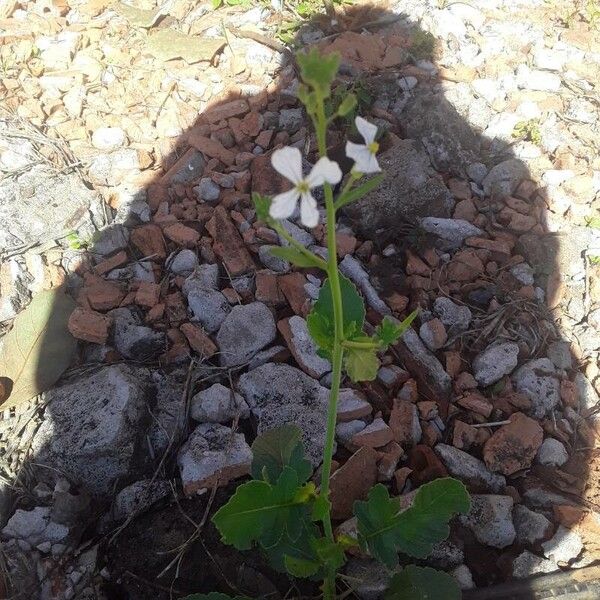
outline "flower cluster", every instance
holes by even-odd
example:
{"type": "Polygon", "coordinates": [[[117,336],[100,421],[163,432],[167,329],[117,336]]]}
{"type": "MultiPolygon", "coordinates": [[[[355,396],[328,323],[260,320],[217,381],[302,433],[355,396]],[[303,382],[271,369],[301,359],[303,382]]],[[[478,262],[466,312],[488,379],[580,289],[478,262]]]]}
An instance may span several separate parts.
{"type": "MultiPolygon", "coordinates": [[[[284,147],[274,152],[271,159],[273,168],[292,183],[293,187],[289,191],[276,195],[273,199],[269,210],[270,216],[276,219],[284,219],[290,217],[295,211],[297,202],[300,198],[300,216],[302,224],[307,227],[312,228],[318,224],[319,214],[316,201],[310,190],[326,183],[336,185],[341,181],[343,174],[338,164],[326,157],[320,158],[306,177],[302,175],[302,159],[301,152],[295,147],[284,147]]],[[[364,140],[365,144],[358,144],[348,141],[346,145],[346,155],[354,161],[353,172],[357,174],[368,174],[381,171],[377,161],[376,154],[379,146],[375,139],[378,128],[358,115],[355,120],[356,128],[364,140]]]]}

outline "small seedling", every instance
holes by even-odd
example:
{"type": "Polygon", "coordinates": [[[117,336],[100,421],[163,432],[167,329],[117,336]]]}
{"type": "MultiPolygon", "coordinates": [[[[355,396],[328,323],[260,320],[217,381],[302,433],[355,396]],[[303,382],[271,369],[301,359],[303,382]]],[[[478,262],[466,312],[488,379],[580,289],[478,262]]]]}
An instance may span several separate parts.
{"type": "MultiPolygon", "coordinates": [[[[416,310],[401,322],[388,317],[384,319],[371,336],[364,331],[365,309],[363,301],[354,284],[339,272],[336,251],[336,215],[341,208],[359,199],[377,187],[383,179],[377,159],[377,127],[358,115],[354,122],[364,143],[346,142],[346,155],[355,162],[336,198],[332,189],[344,179],[340,167],[327,156],[326,130],[334,118],[347,116],[357,105],[356,96],[349,94],[340,99],[332,114],[326,115],[325,104],[331,97],[331,87],[339,67],[339,56],[312,52],[297,56],[303,82],[298,93],[314,126],[320,157],[308,175],[303,174],[301,152],[288,146],[272,154],[272,166],[292,183],[292,189],[272,198],[253,194],[257,216],[288,241],[289,246],[273,248],[273,254],[298,266],[322,270],[327,276],[307,320],[308,328],[321,356],[331,360],[332,374],[319,488],[312,479],[313,467],[304,457],[301,429],[292,424],[264,432],[253,443],[252,480],[239,486],[233,496],[211,518],[224,542],[240,550],[261,549],[274,569],[296,577],[322,581],[321,589],[324,600],[334,600],[337,596],[338,572],[345,563],[347,550],[358,548],[386,566],[392,575],[385,600],[414,600],[418,598],[453,600],[460,598],[460,591],[453,577],[430,568],[410,565],[399,569],[399,553],[422,560],[430,554],[434,545],[449,536],[449,520],[458,513],[467,513],[471,504],[463,483],[451,478],[438,479],[419,487],[409,508],[402,509],[398,497],[391,497],[386,486],[379,484],[371,489],[366,500],[354,502],[354,514],[357,520],[357,537],[334,536],[329,492],[339,391],[343,371],[355,382],[374,380],[380,365],[379,353],[398,341],[416,316],[416,310]],[[321,217],[312,189],[323,186],[326,217],[327,257],[322,258],[295,240],[279,222],[293,216],[299,203],[301,222],[307,227],[316,227],[321,217]]],[[[188,600],[225,600],[229,596],[214,593],[189,595],[188,600]]]]}

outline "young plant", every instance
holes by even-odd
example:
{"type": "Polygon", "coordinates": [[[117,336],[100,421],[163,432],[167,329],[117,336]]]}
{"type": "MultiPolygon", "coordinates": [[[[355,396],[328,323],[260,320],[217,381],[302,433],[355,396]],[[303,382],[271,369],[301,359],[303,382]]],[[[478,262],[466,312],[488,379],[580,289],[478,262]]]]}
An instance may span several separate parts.
{"type": "MultiPolygon", "coordinates": [[[[360,198],[378,186],[383,179],[377,159],[376,126],[357,116],[355,124],[365,144],[346,143],[346,152],[355,164],[336,198],[333,189],[344,178],[339,166],[327,157],[326,132],[331,120],[355,110],[356,98],[351,94],[342,99],[333,115],[327,116],[325,108],[339,64],[338,55],[322,55],[313,51],[297,57],[303,81],[298,93],[314,126],[320,157],[308,175],[303,176],[300,150],[289,147],[279,149],[272,154],[272,166],[293,184],[293,188],[271,199],[254,193],[257,216],[280,234],[290,245],[273,249],[273,254],[300,267],[319,268],[328,276],[307,319],[308,328],[320,355],[331,360],[332,374],[320,484],[318,488],[312,480],[313,467],[304,457],[301,430],[292,424],[264,432],[253,444],[252,480],[239,486],[229,501],[212,518],[224,541],[241,551],[259,547],[276,570],[298,577],[322,581],[321,589],[325,600],[336,599],[337,573],[344,564],[346,550],[356,546],[389,568],[393,574],[386,600],[403,600],[425,598],[451,600],[461,597],[455,579],[444,573],[422,567],[408,566],[398,570],[398,552],[420,559],[428,557],[434,544],[449,536],[449,520],[456,514],[469,511],[469,496],[460,481],[449,478],[438,479],[419,487],[410,507],[402,510],[399,499],[390,496],[386,487],[380,483],[371,489],[366,500],[354,502],[354,513],[357,519],[357,538],[334,535],[330,511],[329,492],[339,390],[343,371],[355,382],[375,379],[380,363],[378,354],[399,339],[417,315],[415,311],[401,322],[386,317],[371,336],[364,332],[365,309],[362,298],[353,283],[339,272],[336,251],[336,214],[344,206],[360,198]],[[316,227],[320,214],[312,190],[322,185],[324,192],[328,253],[323,259],[295,240],[278,220],[293,216],[299,201],[301,222],[308,227],[316,227]],[[365,174],[375,175],[361,183],[365,174]]],[[[220,594],[197,595],[188,597],[195,600],[221,600],[228,597],[220,594]]]]}

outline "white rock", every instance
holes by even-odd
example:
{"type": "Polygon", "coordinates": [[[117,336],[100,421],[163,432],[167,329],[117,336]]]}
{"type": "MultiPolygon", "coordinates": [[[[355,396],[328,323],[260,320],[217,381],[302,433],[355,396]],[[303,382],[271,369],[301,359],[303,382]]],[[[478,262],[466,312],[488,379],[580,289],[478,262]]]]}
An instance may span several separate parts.
{"type": "Polygon", "coordinates": [[[9,519],[7,525],[3,528],[2,533],[6,537],[24,541],[33,546],[46,543],[54,543],[62,541],[69,535],[69,528],[63,525],[52,522],[50,519],[51,508],[39,506],[29,511],[17,509],[13,516],[9,519]]]}
{"type": "Polygon", "coordinates": [[[530,90],[554,92],[559,91],[561,84],[561,79],[558,75],[546,71],[529,69],[527,66],[522,64],[517,69],[517,81],[520,88],[530,90]]]}
{"type": "Polygon", "coordinates": [[[537,47],[533,54],[534,65],[539,69],[554,71],[562,71],[564,64],[567,59],[566,53],[543,47],[537,47]]]}
{"type": "Polygon", "coordinates": [[[461,590],[465,590],[472,589],[476,587],[470,570],[464,563],[455,568],[450,573],[457,581],[461,590]]]}
{"type": "Polygon", "coordinates": [[[451,334],[453,333],[465,331],[469,326],[472,318],[472,314],[470,310],[467,306],[458,304],[454,302],[449,298],[445,297],[440,297],[435,300],[433,310],[451,334]]]}
{"type": "Polygon", "coordinates": [[[515,390],[524,394],[531,400],[532,406],[529,412],[531,416],[538,418],[542,418],[559,404],[560,400],[560,387],[559,382],[556,376],[556,370],[552,362],[547,358],[539,358],[541,359],[530,360],[522,366],[512,375],[512,379],[515,390]]]}
{"type": "Polygon", "coordinates": [[[101,127],[92,133],[92,145],[97,149],[109,152],[121,147],[125,145],[127,139],[125,131],[118,127],[101,127]]]}
{"type": "Polygon", "coordinates": [[[569,457],[568,453],[564,445],[560,441],[553,438],[546,438],[538,450],[536,458],[537,462],[545,466],[557,466],[559,467],[566,463],[569,457]]]}
{"type": "Polygon", "coordinates": [[[518,358],[519,348],[517,344],[512,342],[499,343],[501,344],[491,345],[473,359],[473,374],[478,383],[483,386],[488,386],[498,381],[504,376],[511,373],[518,364],[518,358]]]}
{"type": "Polygon", "coordinates": [[[426,217],[420,220],[421,227],[428,232],[436,235],[446,242],[444,249],[457,248],[461,246],[467,237],[480,236],[484,233],[481,229],[462,219],[457,219],[430,217],[426,217]]]}
{"type": "Polygon", "coordinates": [[[558,571],[559,568],[555,561],[545,559],[534,554],[527,550],[525,550],[518,556],[513,561],[512,569],[513,577],[520,579],[524,579],[536,574],[543,573],[550,573],[558,571]]]}
{"type": "Polygon", "coordinates": [[[389,308],[379,296],[370,281],[368,273],[357,259],[350,255],[346,255],[339,265],[340,271],[347,277],[361,290],[370,306],[382,315],[387,315],[391,313],[389,308]]]}
{"type": "Polygon", "coordinates": [[[498,80],[486,79],[476,79],[471,82],[473,88],[476,93],[490,103],[494,102],[499,97],[504,95],[500,88],[498,80]]]}
{"type": "Polygon", "coordinates": [[[152,479],[148,479],[138,481],[122,489],[116,496],[113,504],[111,516],[113,520],[118,521],[124,520],[133,515],[140,514],[149,508],[156,502],[171,493],[171,486],[167,480],[158,479],[153,481],[152,479]]]}
{"type": "Polygon", "coordinates": [[[197,421],[204,423],[224,423],[232,420],[237,417],[242,418],[248,418],[250,413],[249,408],[242,396],[219,383],[216,383],[210,387],[197,393],[192,397],[190,409],[190,416],[197,421]]]}
{"type": "Polygon", "coordinates": [[[264,266],[273,271],[281,273],[287,273],[290,269],[290,263],[287,261],[273,255],[270,250],[279,247],[272,245],[261,245],[258,251],[260,261],[262,262],[264,266]]]}
{"type": "Polygon", "coordinates": [[[533,511],[520,503],[513,508],[513,520],[516,532],[516,541],[520,544],[534,545],[547,537],[553,528],[552,522],[547,519],[544,515],[533,511]]]}
{"type": "Polygon", "coordinates": [[[577,532],[568,529],[560,524],[553,538],[542,544],[542,546],[545,556],[559,563],[566,563],[575,558],[580,554],[583,548],[583,543],[581,537],[577,532]]]}
{"type": "Polygon", "coordinates": [[[187,295],[187,301],[194,320],[200,322],[206,331],[210,333],[217,331],[225,320],[231,309],[230,305],[227,299],[221,292],[211,289],[205,289],[198,287],[193,287],[187,295]]]}
{"type": "Polygon", "coordinates": [[[534,284],[534,275],[535,273],[532,267],[528,264],[523,262],[518,264],[514,266],[510,269],[511,274],[521,283],[528,286],[534,284]]]}
{"type": "Polygon", "coordinates": [[[299,316],[295,315],[288,319],[290,337],[289,342],[290,348],[300,367],[311,376],[318,379],[331,371],[331,365],[330,361],[321,357],[317,353],[317,347],[308,330],[306,320],[299,316]]]}
{"type": "Polygon", "coordinates": [[[191,274],[198,265],[198,258],[195,252],[190,249],[183,249],[178,252],[168,264],[168,270],[177,275],[188,276],[191,274]]]}

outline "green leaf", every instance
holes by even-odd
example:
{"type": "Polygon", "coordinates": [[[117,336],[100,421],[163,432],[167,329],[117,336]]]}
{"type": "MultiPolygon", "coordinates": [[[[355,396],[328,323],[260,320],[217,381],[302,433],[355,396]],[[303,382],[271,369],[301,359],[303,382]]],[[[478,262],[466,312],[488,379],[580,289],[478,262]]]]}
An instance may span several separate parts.
{"type": "Polygon", "coordinates": [[[316,553],[322,564],[330,570],[336,571],[343,566],[346,560],[344,549],[344,544],[332,541],[325,537],[315,540],[314,545],[316,553]]]}
{"type": "Polygon", "coordinates": [[[448,522],[456,513],[467,513],[470,506],[469,495],[461,482],[451,478],[444,478],[435,480],[420,487],[415,496],[412,506],[406,510],[399,511],[398,498],[390,498],[387,490],[383,485],[379,484],[372,488],[366,501],[355,501],[354,510],[358,520],[358,530],[361,547],[382,563],[391,568],[398,564],[398,551],[417,558],[425,558],[431,553],[433,545],[447,538],[449,531],[448,522]]]}
{"type": "Polygon", "coordinates": [[[594,216],[590,217],[585,217],[586,226],[592,228],[596,229],[600,229],[600,216],[594,216]]]}
{"type": "Polygon", "coordinates": [[[266,431],[258,436],[252,445],[253,458],[251,472],[254,479],[265,479],[269,482],[276,482],[286,466],[294,470],[300,483],[306,482],[312,474],[312,464],[304,458],[304,450],[302,442],[302,431],[295,425],[287,424],[266,431]]]}
{"type": "Polygon", "coordinates": [[[367,381],[371,381],[375,379],[380,365],[379,357],[378,359],[375,348],[346,348],[344,353],[345,359],[345,369],[350,378],[355,382],[367,381]]]}
{"type": "Polygon", "coordinates": [[[77,343],[68,330],[68,321],[77,304],[59,288],[41,292],[34,296],[30,304],[14,320],[12,329],[4,336],[0,352],[0,379],[6,381],[4,394],[0,391],[0,401],[3,410],[22,404],[54,385],[61,375],[70,365],[77,343]]]}
{"type": "Polygon", "coordinates": [[[291,246],[289,247],[272,247],[269,252],[274,256],[288,261],[296,266],[308,268],[316,267],[319,268],[323,268],[323,263],[318,260],[317,258],[303,253],[291,246]]]}
{"type": "Polygon", "coordinates": [[[448,574],[429,567],[420,567],[413,565],[409,565],[393,576],[384,597],[385,600],[460,600],[462,595],[456,579],[448,574]]]}
{"type": "Polygon", "coordinates": [[[269,209],[271,201],[269,197],[254,192],[252,194],[252,198],[256,211],[256,215],[257,219],[261,221],[268,222],[271,218],[269,214],[269,209]]]}
{"type": "Polygon", "coordinates": [[[336,210],[351,203],[358,200],[378,187],[382,182],[385,176],[384,174],[379,174],[366,181],[361,185],[340,196],[336,201],[336,210]]]}
{"type": "Polygon", "coordinates": [[[221,534],[223,542],[242,550],[250,549],[253,543],[259,542],[265,548],[276,545],[286,531],[292,541],[301,535],[304,524],[309,515],[306,504],[314,497],[314,483],[300,486],[297,473],[289,467],[285,467],[274,486],[264,481],[251,481],[239,486],[230,500],[216,512],[212,519],[221,534]]]}
{"type": "MultiPolygon", "coordinates": [[[[333,347],[334,335],[334,308],[330,282],[328,278],[321,288],[319,296],[307,318],[307,325],[311,336],[325,357],[329,358],[333,347]]],[[[343,326],[346,338],[356,332],[362,332],[365,315],[364,303],[354,284],[340,273],[339,277],[342,298],[343,316],[343,326]]]]}
{"type": "Polygon", "coordinates": [[[331,90],[331,86],[338,71],[340,60],[339,54],[335,53],[322,54],[314,47],[309,53],[297,53],[296,59],[300,69],[302,79],[316,91],[322,99],[329,97],[331,90]]]}
{"type": "Polygon", "coordinates": [[[284,557],[284,563],[287,571],[294,577],[305,578],[315,575],[321,569],[321,565],[318,561],[286,555],[284,557]]]}
{"type": "Polygon", "coordinates": [[[314,543],[316,536],[320,533],[317,527],[307,519],[303,522],[299,537],[292,539],[286,530],[275,545],[262,549],[268,560],[272,568],[279,572],[286,573],[287,569],[285,562],[285,556],[312,561],[317,559],[314,549],[314,543]]]}
{"type": "Polygon", "coordinates": [[[347,115],[356,107],[357,103],[357,97],[353,94],[348,94],[341,102],[337,109],[337,116],[343,117],[347,115]]]}
{"type": "Polygon", "coordinates": [[[312,519],[315,521],[323,521],[329,514],[331,508],[331,504],[329,500],[323,496],[318,496],[315,500],[312,511],[312,519]]]}
{"type": "Polygon", "coordinates": [[[384,350],[390,345],[394,344],[405,332],[410,326],[418,314],[418,309],[415,309],[412,313],[401,322],[397,323],[388,317],[385,317],[375,331],[375,336],[384,350]]]}
{"type": "Polygon", "coordinates": [[[200,594],[200,593],[189,595],[180,600],[252,600],[245,596],[229,596],[229,595],[217,592],[211,592],[206,594],[200,594]]]}

